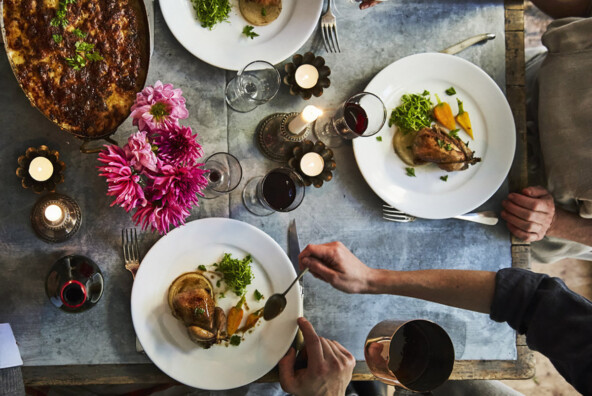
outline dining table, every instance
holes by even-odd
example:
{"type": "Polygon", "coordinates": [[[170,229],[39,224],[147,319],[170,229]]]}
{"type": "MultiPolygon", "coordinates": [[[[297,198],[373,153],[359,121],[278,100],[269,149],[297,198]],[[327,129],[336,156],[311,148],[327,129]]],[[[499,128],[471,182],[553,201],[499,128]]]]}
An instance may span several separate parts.
{"type": "MultiPolygon", "coordinates": [[[[319,188],[307,187],[303,203],[292,212],[261,217],[251,214],[243,205],[241,191],[248,180],[282,164],[266,158],[257,147],[254,131],[261,120],[272,113],[300,112],[309,103],[322,109],[335,107],[352,95],[363,90],[377,73],[393,62],[413,54],[438,51],[475,34],[495,33],[496,39],[469,48],[455,55],[473,63],[490,76],[505,94],[513,114],[517,141],[512,169],[502,185],[478,210],[501,211],[501,202],[509,192],[526,186],[523,0],[389,0],[367,10],[359,10],[357,1],[337,0],[335,4],[341,53],[326,53],[319,27],[296,53],[312,52],[324,58],[331,71],[331,84],[321,95],[306,101],[291,94],[283,83],[274,99],[247,113],[235,112],[225,104],[225,86],[237,74],[211,65],[194,56],[177,41],[162,15],[161,5],[168,0],[153,3],[154,51],[151,57],[147,85],[160,80],[183,90],[190,116],[181,122],[192,127],[204,149],[204,158],[216,152],[228,152],[237,157],[243,168],[242,182],[232,193],[213,199],[200,199],[187,221],[213,217],[230,218],[248,223],[270,235],[282,248],[287,249],[287,227],[296,218],[301,247],[339,240],[370,267],[400,270],[442,268],[496,271],[508,267],[529,268],[529,245],[512,237],[502,220],[495,227],[455,219],[417,220],[406,224],[382,220],[382,201],[368,185],[358,167],[350,141],[333,150],[336,167],[332,179],[319,188]]],[[[4,138],[0,150],[0,160],[3,203],[0,208],[0,323],[10,323],[24,363],[22,370],[25,385],[140,384],[170,383],[175,381],[157,368],[146,354],[137,351],[129,303],[134,280],[123,264],[121,230],[135,226],[129,213],[112,205],[104,178],[99,177],[97,155],[80,153],[81,140],[60,130],[31,105],[17,83],[6,56],[0,56],[0,124],[4,138]],[[77,200],[84,219],[78,232],[64,243],[48,243],[36,237],[30,222],[31,209],[40,196],[23,187],[15,172],[18,157],[29,147],[44,145],[58,151],[65,164],[64,181],[56,190],[77,200]],[[67,314],[50,304],[43,285],[49,268],[60,258],[71,253],[90,257],[102,269],[105,293],[94,308],[77,314],[67,314]]],[[[364,339],[373,326],[384,319],[429,319],[446,329],[453,342],[456,360],[450,379],[522,379],[534,376],[534,360],[524,338],[504,323],[496,323],[486,315],[410,298],[385,295],[346,295],[307,273],[303,279],[303,311],[319,335],[341,342],[356,358],[353,380],[375,379],[364,360],[364,339]]],[[[141,258],[162,237],[158,233],[138,230],[141,258]]],[[[122,144],[135,129],[130,118],[122,124],[112,138],[122,144]]],[[[277,367],[258,380],[278,381],[277,367]]],[[[285,76],[284,65],[291,60],[291,56],[274,66],[285,76]]]]}

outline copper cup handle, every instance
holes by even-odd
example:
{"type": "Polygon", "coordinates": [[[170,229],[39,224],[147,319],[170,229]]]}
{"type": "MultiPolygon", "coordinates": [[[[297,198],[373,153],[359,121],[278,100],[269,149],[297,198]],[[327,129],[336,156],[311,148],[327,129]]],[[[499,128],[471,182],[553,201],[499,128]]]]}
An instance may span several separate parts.
{"type": "MultiPolygon", "coordinates": [[[[99,147],[89,147],[94,140],[85,140],[80,147],[80,152],[84,154],[89,154],[98,153],[104,150],[103,144],[99,147]]],[[[119,146],[118,142],[111,138],[111,137],[108,136],[100,139],[103,140],[111,144],[119,146]]]]}

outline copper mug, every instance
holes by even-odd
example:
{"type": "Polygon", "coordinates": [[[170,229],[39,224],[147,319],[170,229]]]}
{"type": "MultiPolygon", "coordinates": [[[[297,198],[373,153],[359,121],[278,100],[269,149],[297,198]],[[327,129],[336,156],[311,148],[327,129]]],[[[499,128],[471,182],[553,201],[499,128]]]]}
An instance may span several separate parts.
{"type": "Polygon", "coordinates": [[[449,377],[453,368],[455,357],[452,341],[444,329],[435,323],[427,320],[416,319],[407,321],[386,320],[379,323],[371,330],[366,339],[364,350],[366,363],[374,376],[381,382],[415,392],[429,392],[444,383],[449,377]]]}

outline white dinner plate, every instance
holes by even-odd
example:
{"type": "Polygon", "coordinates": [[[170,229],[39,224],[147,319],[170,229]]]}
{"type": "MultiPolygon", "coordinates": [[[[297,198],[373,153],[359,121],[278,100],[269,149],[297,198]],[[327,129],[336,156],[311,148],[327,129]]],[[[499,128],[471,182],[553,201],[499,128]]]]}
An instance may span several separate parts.
{"type": "MultiPolygon", "coordinates": [[[[297,275],[289,259],[279,245],[264,232],[246,223],[235,220],[222,218],[208,218],[193,221],[172,231],[157,242],[143,259],[133,285],[131,300],[131,309],[133,324],[138,338],[149,358],[165,373],[177,381],[196,388],[216,390],[235,388],[256,380],[273,368],[288,350],[297,332],[297,318],[302,316],[302,300],[299,286],[293,287],[286,297],[288,303],[284,312],[272,321],[261,320],[251,333],[247,333],[239,346],[214,345],[207,350],[190,341],[183,323],[173,317],[167,303],[168,288],[175,278],[186,272],[195,271],[199,265],[209,265],[220,260],[224,253],[231,253],[234,258],[242,258],[249,254],[253,257],[252,267],[254,278],[246,293],[250,312],[264,305],[266,299],[275,292],[283,292],[297,275]],[[258,302],[254,299],[253,294],[257,288],[266,298],[258,302]]],[[[218,305],[227,312],[239,299],[230,290],[224,299],[218,299],[218,305]]]]}
{"type": "Polygon", "coordinates": [[[318,22],[323,2],[322,0],[282,0],[282,10],[279,17],[267,26],[256,26],[253,31],[260,35],[252,39],[242,34],[243,28],[251,24],[242,17],[239,9],[238,0],[230,0],[231,8],[229,22],[223,22],[218,24],[211,30],[201,27],[190,0],[160,0],[161,9],[166,22],[176,39],[192,54],[205,62],[217,67],[229,70],[239,70],[251,62],[257,60],[265,60],[274,65],[281,62],[293,54],[303,45],[313,32],[318,22]]]}
{"type": "Polygon", "coordinates": [[[415,167],[416,177],[407,176],[406,165],[395,152],[392,143],[396,127],[389,127],[387,122],[375,137],[353,139],[353,146],[356,160],[364,178],[377,195],[390,205],[402,211],[421,218],[439,219],[452,217],[469,212],[482,204],[494,194],[506,178],[513,160],[515,149],[515,127],[511,110],[503,93],[494,81],[479,67],[461,58],[451,55],[436,53],[425,53],[406,57],[391,64],[377,74],[367,86],[366,91],[374,93],[382,99],[389,113],[400,104],[402,95],[408,93],[420,94],[425,90],[430,91],[432,103],[436,104],[435,92],[444,101],[449,103],[455,115],[458,111],[456,97],[461,100],[471,119],[474,135],[474,141],[461,129],[459,136],[462,140],[470,142],[469,146],[482,161],[464,171],[448,172],[442,170],[433,164],[415,167]],[[458,94],[449,97],[444,91],[452,86],[458,94]],[[442,181],[439,177],[448,175],[447,181],[442,181]]]}

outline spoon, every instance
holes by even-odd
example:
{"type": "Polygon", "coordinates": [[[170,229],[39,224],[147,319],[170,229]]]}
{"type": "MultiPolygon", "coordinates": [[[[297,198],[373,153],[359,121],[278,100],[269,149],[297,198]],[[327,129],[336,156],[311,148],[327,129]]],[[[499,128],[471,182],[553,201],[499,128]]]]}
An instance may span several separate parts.
{"type": "Polygon", "coordinates": [[[285,292],[281,294],[278,293],[274,294],[269,298],[264,307],[263,316],[265,320],[271,320],[278,316],[285,309],[287,302],[285,295],[289,292],[292,287],[308,270],[306,267],[289,286],[285,292]]]}

